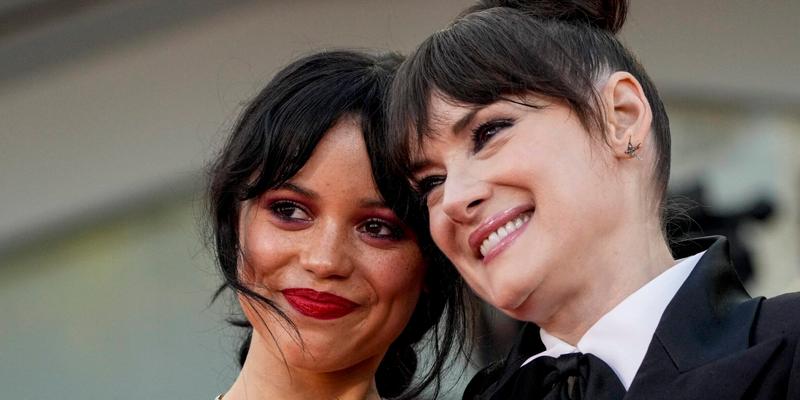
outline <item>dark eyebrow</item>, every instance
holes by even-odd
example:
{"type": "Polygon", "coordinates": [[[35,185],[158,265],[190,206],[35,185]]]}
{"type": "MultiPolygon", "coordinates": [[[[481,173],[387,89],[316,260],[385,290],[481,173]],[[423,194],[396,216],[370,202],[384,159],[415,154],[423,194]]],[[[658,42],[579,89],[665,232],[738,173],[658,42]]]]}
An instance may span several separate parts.
{"type": "MultiPolygon", "coordinates": [[[[290,182],[287,182],[275,188],[278,189],[288,190],[296,193],[308,198],[315,200],[319,198],[319,194],[310,189],[306,188],[290,182]]],[[[359,202],[359,207],[364,208],[387,208],[387,206],[382,199],[370,199],[361,199],[359,202]]]]}
{"type": "Polygon", "coordinates": [[[421,160],[419,161],[415,161],[411,163],[410,168],[411,175],[416,175],[419,171],[424,169],[430,165],[430,162],[427,160],[421,160]]]}
{"type": "Polygon", "coordinates": [[[452,131],[453,135],[458,135],[464,128],[470,124],[478,112],[479,112],[487,106],[481,106],[472,109],[453,124],[452,131]]]}
{"type": "MultiPolygon", "coordinates": [[[[463,131],[466,126],[468,126],[479,112],[489,105],[484,105],[473,108],[453,124],[451,133],[456,136],[463,131]]],[[[425,168],[431,163],[425,159],[420,161],[415,161],[411,163],[410,168],[412,175],[425,168]]]]}
{"type": "Polygon", "coordinates": [[[387,208],[387,206],[383,200],[377,199],[363,199],[359,201],[359,204],[360,208],[387,208]]]}
{"type": "Polygon", "coordinates": [[[319,195],[314,191],[297,185],[290,182],[286,182],[275,188],[278,189],[283,189],[291,191],[311,199],[318,199],[319,195]]]}

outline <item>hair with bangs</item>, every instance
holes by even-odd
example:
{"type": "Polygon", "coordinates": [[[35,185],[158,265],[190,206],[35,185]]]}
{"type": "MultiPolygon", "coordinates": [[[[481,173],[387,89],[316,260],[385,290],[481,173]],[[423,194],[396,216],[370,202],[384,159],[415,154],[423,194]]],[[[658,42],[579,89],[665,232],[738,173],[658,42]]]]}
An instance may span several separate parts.
{"type": "Polygon", "coordinates": [[[629,51],[620,43],[615,34],[622,27],[627,11],[627,2],[622,0],[542,1],[486,0],[466,10],[447,28],[435,33],[422,43],[401,66],[393,83],[389,114],[392,149],[395,162],[407,171],[412,143],[420,144],[429,132],[431,99],[433,95],[460,104],[483,106],[511,96],[533,94],[563,101],[570,107],[590,134],[605,140],[605,129],[603,108],[595,84],[606,75],[616,71],[628,71],[639,81],[652,109],[653,117],[652,127],[656,152],[654,163],[654,188],[663,209],[670,164],[670,138],[668,117],[655,87],[643,68],[629,51]]]}
{"type": "MultiPolygon", "coordinates": [[[[238,273],[239,243],[238,222],[241,204],[283,184],[300,171],[328,130],[342,118],[352,117],[359,121],[369,157],[374,181],[384,201],[414,233],[428,267],[425,276],[426,291],[422,294],[408,324],[389,348],[378,368],[375,382],[382,398],[414,399],[432,383],[436,394],[449,354],[463,345],[468,322],[463,311],[468,298],[461,279],[454,268],[433,244],[419,202],[405,180],[388,170],[386,161],[385,99],[393,76],[402,58],[395,54],[374,55],[352,51],[328,51],[304,57],[283,68],[246,107],[223,148],[210,166],[208,194],[211,241],[224,282],[215,299],[225,288],[256,301],[285,321],[288,329],[296,329],[286,314],[269,299],[255,292],[248,282],[241,281],[238,273]],[[428,334],[433,348],[432,360],[415,385],[411,385],[417,366],[415,347],[428,334]]],[[[239,362],[244,364],[252,335],[252,327],[246,319],[231,322],[247,329],[247,337],[240,347],[239,362]]]]}

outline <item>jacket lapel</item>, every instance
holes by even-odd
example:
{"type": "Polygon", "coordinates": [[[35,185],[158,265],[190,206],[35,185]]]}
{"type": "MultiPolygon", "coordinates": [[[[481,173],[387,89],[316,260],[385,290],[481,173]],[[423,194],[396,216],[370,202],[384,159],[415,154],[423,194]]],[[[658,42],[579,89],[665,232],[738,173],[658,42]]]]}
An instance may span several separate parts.
{"type": "Polygon", "coordinates": [[[657,328],[645,358],[628,392],[626,399],[703,398],[713,393],[716,398],[740,398],[756,378],[759,372],[783,342],[780,338],[751,347],[750,338],[751,330],[763,298],[750,298],[730,265],[727,240],[721,237],[699,239],[678,244],[674,250],[677,258],[682,258],[707,248],[706,252],[666,309],[657,328]]]}
{"type": "MultiPolygon", "coordinates": [[[[657,328],[641,366],[624,399],[695,399],[718,398],[733,399],[742,398],[772,356],[785,344],[783,339],[777,339],[751,346],[751,332],[763,298],[752,299],[744,289],[730,263],[727,239],[720,237],[710,237],[679,243],[673,248],[676,258],[684,258],[708,249],[667,307],[657,328]]],[[[544,350],[535,324],[528,323],[524,327],[509,355],[505,360],[484,370],[468,385],[464,399],[491,399],[528,357],[544,350]]]]}
{"type": "Polygon", "coordinates": [[[465,390],[463,399],[487,400],[492,399],[498,390],[503,387],[519,368],[523,362],[533,355],[545,350],[545,346],[541,341],[539,333],[539,327],[532,323],[526,323],[523,326],[514,343],[510,352],[506,359],[492,364],[479,372],[470,382],[465,390]]]}

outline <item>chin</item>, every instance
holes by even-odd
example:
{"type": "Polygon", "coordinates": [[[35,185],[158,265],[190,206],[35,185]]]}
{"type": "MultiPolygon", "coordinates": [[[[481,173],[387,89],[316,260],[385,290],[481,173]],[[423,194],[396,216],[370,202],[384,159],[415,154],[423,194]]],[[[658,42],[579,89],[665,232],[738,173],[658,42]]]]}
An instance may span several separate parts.
{"type": "Polygon", "coordinates": [[[537,308],[533,301],[529,298],[512,308],[501,308],[501,311],[510,317],[517,320],[530,322],[534,322],[538,319],[535,316],[537,308]]]}
{"type": "Polygon", "coordinates": [[[483,297],[486,302],[505,313],[510,315],[523,304],[530,294],[530,289],[528,285],[520,285],[518,274],[511,276],[494,278],[509,278],[507,279],[496,279],[490,283],[488,290],[483,297]]]}
{"type": "MultiPolygon", "coordinates": [[[[526,265],[523,269],[517,268],[512,268],[508,272],[502,276],[496,276],[491,288],[491,291],[485,300],[495,307],[514,319],[526,321],[533,321],[533,315],[536,314],[539,304],[534,298],[536,292],[542,283],[540,274],[533,272],[534,267],[530,265],[526,265]]],[[[499,264],[494,267],[500,267],[499,264]]]]}
{"type": "Polygon", "coordinates": [[[530,304],[530,294],[525,295],[521,295],[503,303],[497,302],[499,303],[494,304],[497,308],[510,317],[522,321],[532,321],[529,310],[533,307],[530,304]]]}
{"type": "Polygon", "coordinates": [[[356,359],[352,353],[348,354],[344,354],[340,351],[333,350],[329,345],[327,348],[313,344],[306,343],[306,347],[304,349],[299,345],[293,344],[283,350],[285,358],[287,364],[294,368],[321,373],[325,373],[338,371],[346,369],[358,364],[360,360],[356,359]]]}
{"type": "Polygon", "coordinates": [[[286,358],[286,362],[293,367],[320,373],[327,373],[347,370],[353,368],[361,368],[373,360],[382,356],[385,349],[376,343],[372,343],[368,340],[354,340],[350,338],[334,335],[331,331],[321,332],[305,332],[301,329],[300,333],[303,338],[303,342],[296,342],[290,338],[285,337],[279,342],[281,351],[283,351],[286,358]]]}

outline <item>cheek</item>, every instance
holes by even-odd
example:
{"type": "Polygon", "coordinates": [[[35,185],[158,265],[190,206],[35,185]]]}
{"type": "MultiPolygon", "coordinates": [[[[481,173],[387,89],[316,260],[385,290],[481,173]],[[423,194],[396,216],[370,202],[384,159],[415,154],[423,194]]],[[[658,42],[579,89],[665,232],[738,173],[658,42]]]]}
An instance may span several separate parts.
{"type": "Polygon", "coordinates": [[[373,264],[368,269],[367,274],[379,303],[393,308],[399,304],[413,309],[423,285],[425,270],[420,252],[416,246],[409,246],[409,248],[368,259],[367,262],[373,264]]]}
{"type": "Polygon", "coordinates": [[[453,255],[452,253],[455,248],[455,245],[453,233],[454,231],[453,226],[448,217],[442,212],[438,206],[435,206],[429,209],[429,227],[431,234],[431,236],[437,246],[444,252],[447,257],[452,259],[453,255]]]}
{"type": "Polygon", "coordinates": [[[250,323],[253,328],[261,334],[273,331],[269,325],[275,320],[274,311],[270,309],[265,305],[257,300],[251,299],[244,295],[238,294],[237,296],[240,306],[245,317],[250,323]]]}
{"type": "Polygon", "coordinates": [[[241,225],[239,240],[241,252],[239,265],[242,278],[249,278],[249,281],[265,284],[264,280],[271,274],[281,269],[282,266],[287,265],[294,251],[295,244],[287,235],[276,232],[267,221],[251,221],[250,223],[241,225]]]}
{"type": "Polygon", "coordinates": [[[250,299],[246,296],[241,294],[237,294],[237,298],[243,313],[246,319],[251,322],[251,324],[255,326],[256,322],[261,319],[257,316],[261,314],[261,311],[256,311],[256,307],[260,307],[256,303],[256,301],[250,299]]]}
{"type": "Polygon", "coordinates": [[[254,241],[252,236],[247,242],[243,243],[241,253],[239,257],[239,276],[243,283],[260,294],[270,297],[272,288],[284,281],[286,276],[291,271],[289,267],[295,263],[296,246],[280,235],[271,235],[254,241]]]}
{"type": "Polygon", "coordinates": [[[435,209],[429,210],[430,218],[429,228],[431,232],[431,236],[436,244],[442,251],[446,257],[450,260],[467,283],[480,297],[485,298],[486,291],[483,289],[485,285],[484,277],[479,273],[479,269],[470,268],[468,259],[472,257],[471,250],[465,245],[460,248],[456,236],[454,226],[448,217],[443,213],[437,213],[435,209]]]}

